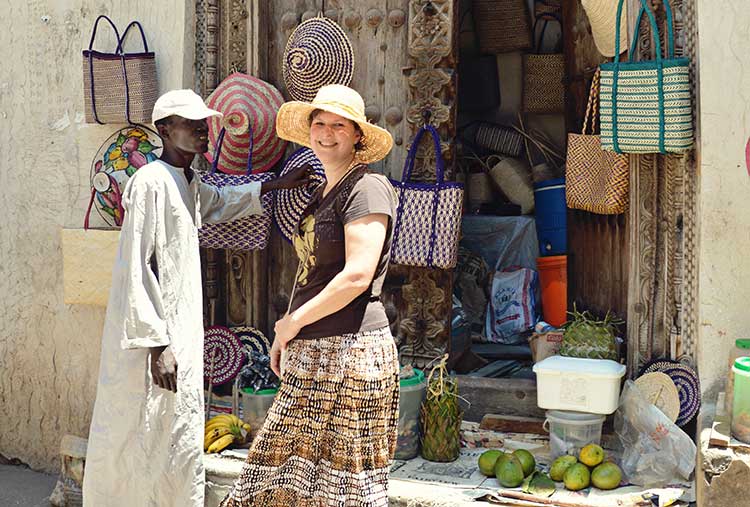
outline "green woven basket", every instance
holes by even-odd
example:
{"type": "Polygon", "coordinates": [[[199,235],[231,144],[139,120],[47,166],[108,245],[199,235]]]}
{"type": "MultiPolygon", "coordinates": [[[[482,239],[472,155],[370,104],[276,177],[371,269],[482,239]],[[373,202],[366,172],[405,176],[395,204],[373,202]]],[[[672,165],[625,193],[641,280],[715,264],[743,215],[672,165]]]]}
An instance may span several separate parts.
{"type": "MultiPolygon", "coordinates": [[[[693,125],[691,92],[688,58],[674,58],[674,40],[672,11],[668,0],[664,0],[667,19],[667,57],[663,58],[656,20],[646,1],[641,0],[641,8],[638,16],[628,61],[623,62],[617,61],[601,64],[600,113],[602,149],[619,153],[677,153],[689,150],[693,144],[693,125]],[[639,33],[640,21],[645,13],[648,17],[656,45],[656,60],[634,62],[639,33]]],[[[620,22],[624,0],[619,0],[616,27],[616,51],[620,51],[620,22]]]]}

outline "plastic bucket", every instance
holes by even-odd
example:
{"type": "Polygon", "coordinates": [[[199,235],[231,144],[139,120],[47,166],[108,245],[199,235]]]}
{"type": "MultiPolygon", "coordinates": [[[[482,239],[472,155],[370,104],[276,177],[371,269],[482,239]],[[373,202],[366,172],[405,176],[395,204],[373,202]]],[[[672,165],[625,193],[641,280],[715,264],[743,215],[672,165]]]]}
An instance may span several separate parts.
{"type": "Polygon", "coordinates": [[[249,388],[244,388],[241,392],[241,396],[243,412],[243,420],[249,424],[251,428],[250,432],[253,439],[261,427],[273,402],[278,391],[277,388],[255,391],[249,388]]]}
{"type": "Polygon", "coordinates": [[[541,257],[537,258],[537,264],[542,294],[542,305],[544,321],[558,328],[565,323],[567,319],[567,256],[563,255],[561,256],[541,257]]]}
{"type": "Polygon", "coordinates": [[[603,423],[606,416],[581,412],[563,411],[547,411],[543,428],[549,432],[551,456],[552,460],[566,454],[578,456],[580,449],[589,443],[600,444],[603,423]]]}
{"type": "Polygon", "coordinates": [[[559,178],[541,182],[534,185],[535,215],[540,252],[540,256],[561,255],[567,253],[567,212],[565,192],[565,178],[559,178]]]}
{"type": "Polygon", "coordinates": [[[734,389],[732,402],[733,406],[731,424],[732,435],[744,442],[750,443],[750,357],[741,357],[736,359],[733,367],[734,377],[734,389]]]}
{"type": "Polygon", "coordinates": [[[426,392],[426,385],[424,373],[415,368],[413,377],[400,381],[400,390],[398,432],[397,445],[394,458],[402,460],[411,459],[417,456],[419,451],[419,411],[426,392]]]}

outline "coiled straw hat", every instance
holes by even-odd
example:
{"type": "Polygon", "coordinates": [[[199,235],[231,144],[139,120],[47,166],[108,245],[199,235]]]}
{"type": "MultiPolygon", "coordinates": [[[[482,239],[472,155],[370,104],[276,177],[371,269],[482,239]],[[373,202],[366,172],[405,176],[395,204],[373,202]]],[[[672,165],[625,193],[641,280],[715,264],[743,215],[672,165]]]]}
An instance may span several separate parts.
{"type": "MultiPolygon", "coordinates": [[[[581,0],[582,5],[588,17],[595,44],[598,50],[603,56],[610,57],[615,56],[615,42],[616,20],[618,0],[581,0]]],[[[623,11],[620,23],[620,52],[628,50],[627,8],[624,3],[623,11]]]]}

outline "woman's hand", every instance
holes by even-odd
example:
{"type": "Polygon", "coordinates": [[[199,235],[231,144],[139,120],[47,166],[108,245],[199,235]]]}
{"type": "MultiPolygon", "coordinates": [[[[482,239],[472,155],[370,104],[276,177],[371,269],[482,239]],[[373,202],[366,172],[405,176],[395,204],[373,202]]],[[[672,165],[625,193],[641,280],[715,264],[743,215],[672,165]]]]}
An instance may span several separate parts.
{"type": "Polygon", "coordinates": [[[270,350],[270,365],[272,370],[276,375],[277,377],[281,378],[281,363],[282,347],[279,341],[275,339],[270,350]]]}
{"type": "Polygon", "coordinates": [[[302,327],[287,313],[283,318],[275,323],[275,338],[274,343],[278,342],[282,348],[286,348],[287,344],[298,335],[302,327]]]}

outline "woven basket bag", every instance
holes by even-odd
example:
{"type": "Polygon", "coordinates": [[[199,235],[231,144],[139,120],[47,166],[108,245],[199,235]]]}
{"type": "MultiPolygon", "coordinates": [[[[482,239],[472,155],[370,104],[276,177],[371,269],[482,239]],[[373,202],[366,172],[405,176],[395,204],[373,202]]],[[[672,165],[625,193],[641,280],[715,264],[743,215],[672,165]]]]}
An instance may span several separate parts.
{"type": "Polygon", "coordinates": [[[441,152],[439,135],[434,127],[428,125],[421,128],[417,133],[409,150],[401,180],[390,180],[398,195],[398,205],[391,252],[391,263],[402,265],[446,269],[453,269],[456,265],[463,204],[463,184],[444,181],[444,163],[441,152]],[[436,174],[437,180],[435,184],[410,182],[417,149],[422,138],[426,132],[430,133],[433,139],[436,157],[436,174]]]}
{"type": "MultiPolygon", "coordinates": [[[[691,149],[693,144],[692,101],[688,58],[675,58],[672,10],[668,0],[662,1],[666,12],[667,42],[666,58],[662,57],[661,39],[654,15],[646,0],[641,0],[641,8],[637,18],[628,61],[620,62],[617,58],[612,62],[601,64],[600,118],[602,148],[619,153],[679,153],[691,149]],[[655,61],[633,61],[639,37],[640,21],[644,14],[648,16],[655,44],[655,61]]],[[[624,0],[619,0],[615,28],[615,55],[620,49],[620,22],[624,0]]]]}
{"type": "MultiPolygon", "coordinates": [[[[262,197],[263,213],[258,215],[253,215],[222,223],[204,223],[199,230],[199,241],[201,247],[217,249],[230,249],[247,250],[262,249],[267,246],[270,230],[273,201],[270,191],[262,197]]],[[[272,171],[258,174],[252,174],[252,132],[250,136],[251,142],[248,153],[247,171],[245,175],[231,175],[218,172],[217,167],[225,132],[223,128],[219,135],[210,173],[201,175],[202,181],[220,188],[226,186],[233,186],[256,182],[268,181],[276,177],[272,171]]]]}
{"type": "Polygon", "coordinates": [[[106,16],[100,15],[95,22],[90,41],[89,49],[82,52],[82,61],[85,123],[129,123],[150,123],[154,104],[158,96],[155,54],[149,51],[142,25],[136,21],[130,23],[121,37],[114,23],[106,16]],[[104,18],[112,27],[118,42],[115,53],[102,53],[93,49],[98,24],[104,18]],[[139,53],[125,53],[122,46],[130,29],[135,26],[140,31],[144,49],[139,53]]]}
{"type": "Polygon", "coordinates": [[[566,167],[566,199],[568,207],[599,214],[621,214],[627,210],[629,191],[629,168],[628,155],[602,150],[599,136],[592,133],[596,130],[597,106],[600,74],[597,70],[592,81],[583,127],[581,134],[569,134],[566,167]],[[587,134],[589,120],[591,120],[591,134],[587,134]]]}
{"type": "Polygon", "coordinates": [[[543,18],[537,18],[534,24],[534,34],[539,21],[545,21],[536,46],[536,52],[523,55],[523,111],[527,113],[537,113],[541,114],[560,113],[564,111],[565,93],[564,79],[565,75],[565,61],[562,53],[541,53],[541,48],[547,25],[550,20],[560,21],[555,15],[548,15],[543,18]]]}
{"type": "Polygon", "coordinates": [[[530,49],[532,45],[530,17],[525,0],[472,0],[473,14],[478,33],[480,50],[483,53],[496,54],[530,49]]]}

